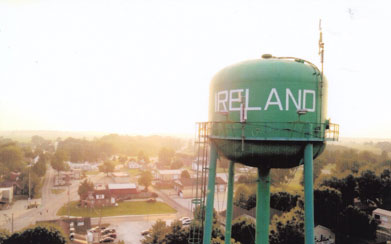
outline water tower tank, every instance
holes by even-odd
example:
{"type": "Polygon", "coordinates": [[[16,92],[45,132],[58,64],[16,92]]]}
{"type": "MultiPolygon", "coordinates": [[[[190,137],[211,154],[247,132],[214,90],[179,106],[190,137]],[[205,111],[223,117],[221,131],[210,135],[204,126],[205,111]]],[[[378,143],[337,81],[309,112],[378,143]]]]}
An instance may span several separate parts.
{"type": "Polygon", "coordinates": [[[326,118],[327,110],[327,81],[316,66],[306,61],[295,58],[279,58],[264,54],[262,59],[251,60],[232,65],[223,69],[215,75],[210,85],[209,118],[210,127],[209,138],[216,146],[218,151],[230,160],[254,167],[271,168],[287,168],[294,167],[302,163],[304,147],[310,140],[313,144],[313,150],[314,158],[322,152],[325,146],[325,138],[329,123],[326,118]]]}

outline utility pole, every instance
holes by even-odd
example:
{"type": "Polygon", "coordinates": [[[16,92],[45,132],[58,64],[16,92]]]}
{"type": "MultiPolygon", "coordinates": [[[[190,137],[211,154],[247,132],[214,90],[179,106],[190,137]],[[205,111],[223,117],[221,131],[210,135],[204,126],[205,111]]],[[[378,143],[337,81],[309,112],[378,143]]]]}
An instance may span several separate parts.
{"type": "Polygon", "coordinates": [[[11,235],[14,231],[14,215],[12,212],[11,217],[11,235]]]}
{"type": "Polygon", "coordinates": [[[28,188],[28,204],[30,207],[31,195],[31,176],[30,178],[31,172],[31,163],[30,161],[29,168],[29,178],[28,185],[29,183],[28,188]]]}
{"type": "Polygon", "coordinates": [[[70,219],[70,185],[68,182],[68,219],[70,219]]]}

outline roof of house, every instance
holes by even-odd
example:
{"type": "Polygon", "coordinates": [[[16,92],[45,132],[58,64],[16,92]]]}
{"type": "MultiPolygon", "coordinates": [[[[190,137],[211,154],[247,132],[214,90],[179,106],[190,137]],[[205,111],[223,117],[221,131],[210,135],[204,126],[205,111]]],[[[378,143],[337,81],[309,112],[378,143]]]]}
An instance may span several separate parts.
{"type": "Polygon", "coordinates": [[[106,188],[107,187],[103,184],[96,184],[95,186],[94,184],[94,189],[97,190],[105,190],[106,188]]]}
{"type": "Polygon", "coordinates": [[[11,187],[15,186],[21,189],[21,186],[17,183],[19,182],[13,181],[5,181],[1,183],[0,182],[0,187],[5,188],[11,187]]]}
{"type": "MultiPolygon", "coordinates": [[[[182,186],[186,187],[188,186],[192,186],[197,184],[197,179],[195,178],[183,178],[176,180],[175,183],[182,186]]],[[[215,185],[227,184],[226,183],[221,177],[220,177],[216,177],[215,181],[215,185]]],[[[199,180],[199,185],[201,182],[199,178],[199,180]]]]}
{"type": "Polygon", "coordinates": [[[182,171],[183,170],[158,170],[158,173],[162,175],[180,175],[182,171]]]}
{"type": "Polygon", "coordinates": [[[130,183],[126,183],[128,184],[108,184],[108,189],[112,190],[113,189],[134,189],[136,188],[136,184],[130,183]]]}
{"type": "Polygon", "coordinates": [[[314,229],[316,231],[318,229],[320,229],[333,233],[330,229],[326,227],[321,225],[317,225],[314,229]]]}
{"type": "Polygon", "coordinates": [[[391,211],[386,210],[384,209],[378,208],[374,210],[373,213],[384,215],[389,216],[391,217],[391,211]]]}
{"type": "Polygon", "coordinates": [[[226,184],[226,180],[225,182],[221,177],[217,176],[215,179],[215,184],[226,184]]]}

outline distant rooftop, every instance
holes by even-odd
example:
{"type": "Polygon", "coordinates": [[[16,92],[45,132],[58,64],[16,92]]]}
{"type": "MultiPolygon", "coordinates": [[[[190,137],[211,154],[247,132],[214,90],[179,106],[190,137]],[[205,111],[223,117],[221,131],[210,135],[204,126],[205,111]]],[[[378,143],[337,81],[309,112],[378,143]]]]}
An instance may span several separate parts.
{"type": "Polygon", "coordinates": [[[165,174],[169,175],[174,174],[181,174],[182,170],[158,170],[159,174],[163,174],[161,175],[165,174]]]}
{"type": "Polygon", "coordinates": [[[130,183],[126,183],[128,184],[108,184],[108,189],[134,189],[136,188],[136,184],[130,183]]]}

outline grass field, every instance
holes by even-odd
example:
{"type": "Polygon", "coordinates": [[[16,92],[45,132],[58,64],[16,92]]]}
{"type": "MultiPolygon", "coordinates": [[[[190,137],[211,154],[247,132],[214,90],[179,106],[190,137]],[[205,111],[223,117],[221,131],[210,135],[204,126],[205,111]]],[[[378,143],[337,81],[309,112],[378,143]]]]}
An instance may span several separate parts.
{"type": "MultiPolygon", "coordinates": [[[[145,201],[132,201],[128,202],[122,202],[117,205],[119,206],[103,207],[102,210],[102,217],[110,216],[131,215],[158,214],[175,213],[177,211],[165,203],[161,202],[157,202],[149,203],[145,201]]],[[[82,208],[77,206],[78,200],[70,203],[70,216],[95,217],[99,217],[100,208],[96,208],[95,210],[88,208],[82,208]]],[[[61,207],[57,213],[58,216],[64,215],[68,215],[68,205],[66,204],[62,207],[61,207]]]]}
{"type": "Polygon", "coordinates": [[[60,194],[64,192],[65,192],[66,189],[51,189],[51,193],[54,194],[60,194]]]}
{"type": "Polygon", "coordinates": [[[88,175],[97,175],[101,172],[99,171],[86,171],[85,174],[88,175]]]}
{"type": "Polygon", "coordinates": [[[126,169],[123,171],[128,173],[130,177],[134,177],[140,174],[141,170],[140,172],[140,169],[126,169]]]}

